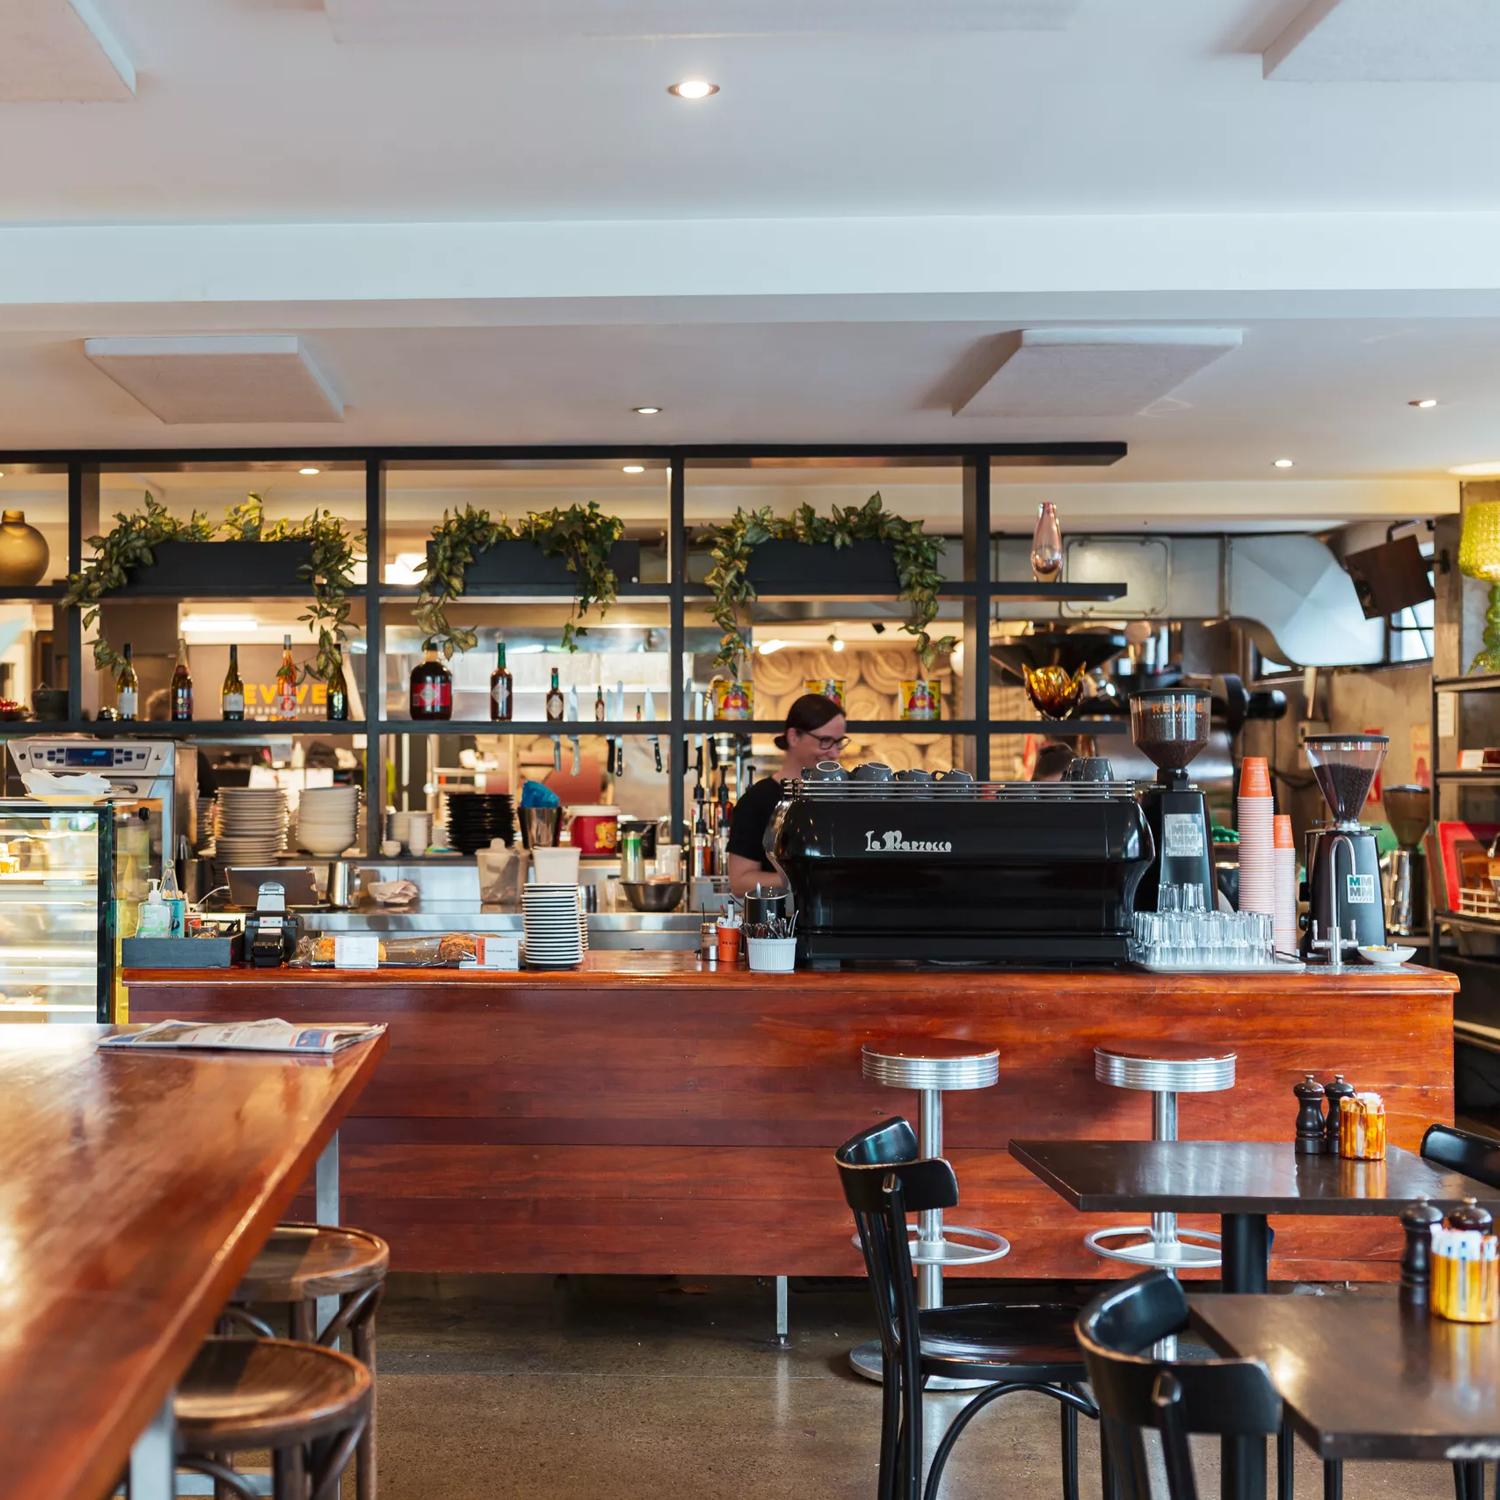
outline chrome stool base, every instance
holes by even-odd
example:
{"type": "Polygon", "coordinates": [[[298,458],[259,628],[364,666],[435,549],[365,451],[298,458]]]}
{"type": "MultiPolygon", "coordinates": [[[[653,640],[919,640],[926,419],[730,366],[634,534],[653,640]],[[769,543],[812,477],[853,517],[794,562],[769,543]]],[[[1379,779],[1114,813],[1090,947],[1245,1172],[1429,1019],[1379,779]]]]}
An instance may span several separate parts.
{"type": "Polygon", "coordinates": [[[1146,1267],[1169,1269],[1216,1269],[1222,1266],[1221,1237],[1218,1233],[1177,1228],[1173,1240],[1161,1242],[1153,1238],[1150,1225],[1112,1227],[1094,1231],[1085,1236],[1084,1242],[1088,1249],[1100,1257],[1146,1267]],[[1142,1243],[1114,1246],[1109,1241],[1126,1238],[1143,1240],[1142,1243]]]}
{"type": "MultiPolygon", "coordinates": [[[[1006,1257],[1011,1251],[1010,1242],[996,1233],[979,1228],[943,1223],[942,1239],[937,1241],[924,1240],[920,1229],[908,1227],[908,1237],[911,1248],[911,1261],[914,1266],[957,1267],[991,1262],[1006,1257]],[[960,1237],[969,1237],[974,1243],[965,1243],[960,1237]]],[[[862,1251],[864,1247],[857,1233],[851,1237],[851,1244],[862,1251]]]]}

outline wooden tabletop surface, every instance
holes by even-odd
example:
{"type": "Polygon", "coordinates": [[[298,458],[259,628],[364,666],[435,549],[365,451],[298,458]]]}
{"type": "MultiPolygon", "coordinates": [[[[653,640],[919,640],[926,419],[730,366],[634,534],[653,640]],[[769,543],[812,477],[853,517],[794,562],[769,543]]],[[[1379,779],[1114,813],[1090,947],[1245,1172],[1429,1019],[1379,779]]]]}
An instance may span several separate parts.
{"type": "Polygon", "coordinates": [[[630,988],[668,983],[682,986],[874,993],[908,996],[918,987],[925,993],[959,993],[1002,986],[1040,992],[1080,992],[1110,1000],[1166,993],[1197,996],[1215,1004],[1235,995],[1261,995],[1308,1004],[1325,995],[1347,1004],[1361,993],[1430,995],[1457,991],[1458,979],[1450,973],[1408,965],[1394,971],[1352,966],[1334,974],[1315,966],[1296,974],[1161,974],[1125,969],[1072,970],[862,968],[845,972],[801,970],[784,974],[753,972],[746,966],[703,961],[696,952],[677,950],[595,950],[575,969],[502,971],[389,967],[375,972],[326,968],[127,969],[122,977],[128,986],[163,987],[243,984],[274,987],[367,986],[373,982],[445,986],[612,987],[630,988]]]}
{"type": "Polygon", "coordinates": [[[1466,1176],[1430,1166],[1414,1153],[1390,1145],[1385,1161],[1366,1162],[1325,1155],[1299,1156],[1291,1142],[1193,1140],[1177,1141],[1011,1140],[1009,1154],[1076,1208],[1086,1212],[1136,1211],[1258,1214],[1386,1215],[1423,1196],[1444,1205],[1472,1196],[1500,1214],[1500,1193],[1466,1176]]]}
{"type": "Polygon", "coordinates": [[[88,1026],[0,1027],[0,1405],[5,1429],[0,1484],[2,1500],[98,1500],[120,1475],[134,1440],[155,1415],[266,1236],[305,1179],[377,1063],[385,1037],[325,1058],[239,1053],[119,1053],[96,1047],[109,1028],[88,1026]]]}
{"type": "Polygon", "coordinates": [[[1460,1325],[1433,1317],[1427,1310],[1403,1308],[1392,1289],[1322,1296],[1210,1295],[1190,1298],[1193,1324],[1219,1353],[1263,1360],[1297,1430],[1323,1459],[1420,1460],[1500,1457],[1500,1325],[1460,1325]]]}

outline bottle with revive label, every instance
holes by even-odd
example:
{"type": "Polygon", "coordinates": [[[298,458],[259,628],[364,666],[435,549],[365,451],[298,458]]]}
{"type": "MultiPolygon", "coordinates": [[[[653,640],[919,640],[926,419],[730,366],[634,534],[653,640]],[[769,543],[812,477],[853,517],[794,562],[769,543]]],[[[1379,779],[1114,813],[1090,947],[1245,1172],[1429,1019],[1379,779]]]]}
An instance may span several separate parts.
{"type": "Polygon", "coordinates": [[[545,716],[548,722],[561,722],[564,715],[564,696],[559,685],[559,669],[555,667],[551,669],[551,683],[545,699],[545,716]]]}
{"type": "Polygon", "coordinates": [[[237,644],[230,644],[229,649],[229,663],[221,693],[221,716],[227,722],[242,722],[245,717],[245,699],[244,686],[239,673],[237,657],[237,644]]]}
{"type": "Polygon", "coordinates": [[[281,720],[294,720],[297,716],[297,671],[292,653],[291,637],[289,633],[284,636],[284,646],[282,662],[276,673],[274,703],[274,718],[281,720]]]}
{"type": "Polygon", "coordinates": [[[410,682],[410,717],[415,720],[449,720],[453,715],[452,672],[439,660],[435,643],[429,640],[424,643],[424,660],[412,672],[410,682]]]}

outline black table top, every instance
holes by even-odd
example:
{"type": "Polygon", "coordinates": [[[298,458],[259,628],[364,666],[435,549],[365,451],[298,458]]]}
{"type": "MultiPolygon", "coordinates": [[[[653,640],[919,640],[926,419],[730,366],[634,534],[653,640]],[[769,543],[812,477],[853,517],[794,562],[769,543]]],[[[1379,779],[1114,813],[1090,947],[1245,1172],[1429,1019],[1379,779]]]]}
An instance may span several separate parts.
{"type": "Polygon", "coordinates": [[[1321,1296],[1273,1295],[1204,1295],[1190,1298],[1193,1325],[1219,1354],[1263,1360],[1295,1428],[1323,1459],[1431,1460],[1500,1458],[1500,1325],[1455,1324],[1434,1317],[1425,1309],[1403,1309],[1393,1291],[1321,1296]]]}
{"type": "Polygon", "coordinates": [[[1087,1212],[1141,1211],[1246,1214],[1386,1215],[1423,1196],[1443,1205],[1473,1197],[1500,1214],[1500,1192],[1461,1174],[1432,1167],[1412,1152],[1391,1146],[1384,1162],[1364,1162],[1323,1155],[1298,1156],[1292,1142],[1012,1140],[1009,1153],[1074,1207],[1087,1212]]]}

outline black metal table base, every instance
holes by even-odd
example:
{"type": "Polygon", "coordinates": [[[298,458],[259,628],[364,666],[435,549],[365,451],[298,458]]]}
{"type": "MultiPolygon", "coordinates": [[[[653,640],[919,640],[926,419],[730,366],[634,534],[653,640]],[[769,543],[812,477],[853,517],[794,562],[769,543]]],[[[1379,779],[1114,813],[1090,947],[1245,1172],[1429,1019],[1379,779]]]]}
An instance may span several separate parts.
{"type": "MultiPolygon", "coordinates": [[[[1222,1251],[1222,1285],[1224,1292],[1262,1294],[1268,1290],[1269,1229],[1266,1215],[1225,1213],[1221,1217],[1222,1251]]],[[[1265,1500],[1267,1477],[1266,1446],[1263,1438],[1226,1437],[1221,1440],[1222,1500],[1265,1500]]]]}

